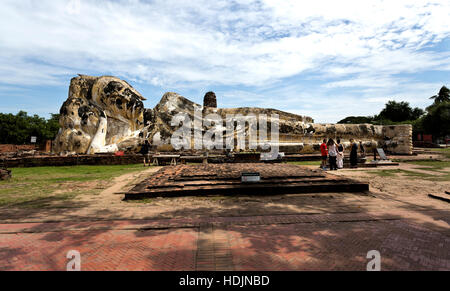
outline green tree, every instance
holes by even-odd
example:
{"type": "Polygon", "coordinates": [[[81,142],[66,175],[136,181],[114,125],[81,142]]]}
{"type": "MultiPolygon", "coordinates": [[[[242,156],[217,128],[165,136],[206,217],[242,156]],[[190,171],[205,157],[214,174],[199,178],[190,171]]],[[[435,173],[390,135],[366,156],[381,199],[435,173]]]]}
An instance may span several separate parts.
{"type": "Polygon", "coordinates": [[[422,109],[417,107],[413,109],[411,113],[411,119],[409,120],[416,120],[422,117],[426,112],[422,109]]]}
{"type": "Polygon", "coordinates": [[[28,116],[26,112],[21,111],[15,115],[11,114],[0,114],[0,143],[5,144],[25,144],[30,143],[31,136],[36,136],[39,143],[49,139],[51,140],[55,138],[59,128],[59,115],[52,114],[52,117],[48,120],[37,115],[32,116],[28,116]]]}
{"type": "Polygon", "coordinates": [[[450,135],[450,102],[442,102],[435,105],[429,110],[427,115],[423,119],[423,130],[427,133],[431,133],[435,137],[445,137],[450,135]]]}
{"type": "Polygon", "coordinates": [[[431,97],[429,98],[434,100],[434,104],[437,104],[445,102],[450,102],[450,90],[445,86],[443,86],[440,90],[438,94],[431,97]]]}
{"type": "Polygon", "coordinates": [[[374,119],[372,116],[349,116],[351,117],[347,117],[338,122],[338,124],[357,124],[372,123],[374,119]]]}
{"type": "Polygon", "coordinates": [[[421,109],[417,107],[413,109],[408,102],[403,102],[389,101],[385,106],[385,107],[375,119],[378,120],[385,120],[389,121],[396,122],[410,121],[415,120],[422,116],[425,112],[421,109]]]}

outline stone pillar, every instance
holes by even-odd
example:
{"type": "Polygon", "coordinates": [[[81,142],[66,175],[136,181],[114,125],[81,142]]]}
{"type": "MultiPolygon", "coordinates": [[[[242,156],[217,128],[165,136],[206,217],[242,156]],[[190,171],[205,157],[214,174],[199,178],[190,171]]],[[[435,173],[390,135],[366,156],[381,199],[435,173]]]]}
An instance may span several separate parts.
{"type": "Polygon", "coordinates": [[[384,142],[388,150],[394,153],[399,154],[405,154],[410,155],[413,153],[412,132],[412,125],[391,125],[383,126],[384,137],[384,142]]]}
{"type": "Polygon", "coordinates": [[[217,108],[217,100],[216,96],[214,92],[209,92],[205,94],[203,106],[206,108],[206,107],[211,108],[217,108]]]}
{"type": "Polygon", "coordinates": [[[7,180],[11,178],[11,171],[6,169],[1,169],[0,167],[0,180],[7,180]]]}

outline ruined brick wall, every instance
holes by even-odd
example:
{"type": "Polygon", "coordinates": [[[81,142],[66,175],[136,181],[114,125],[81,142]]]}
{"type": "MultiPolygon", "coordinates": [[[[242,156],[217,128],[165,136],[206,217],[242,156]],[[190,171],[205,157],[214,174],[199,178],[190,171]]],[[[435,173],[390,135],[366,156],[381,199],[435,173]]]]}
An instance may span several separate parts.
{"type": "Polygon", "coordinates": [[[413,152],[412,129],[412,125],[396,125],[394,126],[383,126],[383,130],[384,140],[382,141],[389,151],[400,154],[412,154],[413,152]]]}
{"type": "Polygon", "coordinates": [[[1,144],[0,147],[0,153],[15,152],[22,150],[25,151],[35,150],[37,146],[33,145],[19,145],[5,144],[1,144]]]}
{"type": "Polygon", "coordinates": [[[57,166],[93,165],[119,165],[138,164],[142,163],[142,155],[139,155],[126,155],[122,156],[108,155],[78,155],[65,157],[57,156],[37,156],[13,158],[0,159],[0,168],[32,167],[57,166]]]}

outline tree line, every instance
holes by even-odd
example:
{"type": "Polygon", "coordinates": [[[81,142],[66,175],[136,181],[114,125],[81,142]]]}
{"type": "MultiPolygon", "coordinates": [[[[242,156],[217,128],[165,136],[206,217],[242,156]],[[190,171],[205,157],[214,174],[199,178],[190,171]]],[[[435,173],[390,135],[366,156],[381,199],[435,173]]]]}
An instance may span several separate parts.
{"type": "Polygon", "coordinates": [[[16,114],[6,114],[0,113],[0,144],[15,144],[19,145],[26,144],[30,144],[32,135],[37,138],[37,143],[40,144],[48,140],[53,140],[56,136],[59,130],[59,114],[51,114],[51,118],[47,119],[40,117],[37,115],[29,116],[25,111],[21,111],[16,114]]]}
{"type": "Polygon", "coordinates": [[[403,102],[389,101],[385,104],[385,108],[377,115],[371,116],[351,116],[337,122],[341,124],[355,124],[366,123],[378,125],[412,124],[414,136],[420,133],[432,134],[434,138],[444,138],[450,135],[450,90],[445,86],[443,86],[438,93],[430,98],[434,102],[424,110],[420,108],[412,108],[408,102],[403,102]]]}
{"type": "MultiPolygon", "coordinates": [[[[450,91],[447,87],[443,86],[438,93],[430,98],[434,102],[424,110],[417,108],[412,108],[408,102],[403,102],[389,101],[378,115],[370,116],[351,116],[337,122],[341,124],[357,124],[366,123],[378,125],[411,124],[413,125],[414,134],[421,133],[431,134],[436,138],[443,138],[450,135],[450,91]]],[[[48,140],[54,140],[59,130],[59,114],[51,114],[51,118],[47,119],[40,117],[37,115],[29,116],[24,110],[16,114],[6,114],[0,113],[0,144],[29,144],[32,136],[36,136],[38,144],[48,140]]]]}

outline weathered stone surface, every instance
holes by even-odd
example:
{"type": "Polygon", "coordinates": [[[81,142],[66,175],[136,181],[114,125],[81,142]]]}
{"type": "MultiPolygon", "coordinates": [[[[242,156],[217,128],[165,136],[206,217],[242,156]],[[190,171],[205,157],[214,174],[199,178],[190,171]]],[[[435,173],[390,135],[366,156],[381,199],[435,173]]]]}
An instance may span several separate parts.
{"type": "MultiPolygon", "coordinates": [[[[241,115],[245,117],[252,115],[257,117],[261,114],[268,115],[268,122],[270,122],[270,118],[272,114],[278,115],[280,120],[280,133],[302,134],[313,127],[305,123],[312,123],[313,119],[309,117],[297,115],[274,109],[268,109],[247,107],[241,108],[220,108],[206,107],[201,111],[202,106],[176,93],[170,92],[164,95],[158,105],[153,109],[147,109],[146,115],[150,124],[144,131],[148,132],[144,135],[152,142],[156,139],[163,144],[168,144],[173,133],[176,128],[170,125],[172,118],[179,113],[185,113],[191,120],[195,120],[194,112],[197,107],[204,119],[208,119],[211,114],[216,114],[220,116],[224,122],[224,131],[227,120],[227,115],[241,115]]],[[[236,132],[243,131],[248,131],[248,122],[244,128],[236,128],[236,132]]],[[[203,131],[209,130],[209,127],[203,127],[203,131]]],[[[270,123],[267,129],[270,130],[270,123]]]]}
{"type": "Polygon", "coordinates": [[[0,180],[7,180],[11,178],[12,177],[11,172],[10,170],[4,169],[0,169],[0,180]]]}
{"type": "Polygon", "coordinates": [[[28,151],[35,150],[37,146],[33,145],[22,145],[4,144],[0,144],[0,153],[12,153],[22,151],[28,151]]]}
{"type": "Polygon", "coordinates": [[[144,114],[143,97],[126,82],[114,77],[94,77],[81,75],[72,79],[69,91],[69,97],[60,110],[61,115],[60,120],[61,129],[56,138],[54,145],[54,152],[94,153],[101,152],[109,152],[119,149],[116,145],[130,138],[136,137],[144,127],[144,114]]]}
{"type": "MultiPolygon", "coordinates": [[[[100,77],[80,76],[71,80],[68,100],[62,105],[60,122],[61,129],[54,143],[54,152],[67,152],[83,154],[87,153],[112,152],[119,150],[134,152],[138,151],[144,139],[148,139],[152,145],[162,147],[166,150],[174,150],[169,144],[172,134],[179,127],[171,125],[172,118],[179,113],[185,113],[193,122],[195,118],[194,109],[200,110],[200,118],[212,120],[217,114],[225,122],[217,128],[223,128],[225,133],[228,115],[240,115],[246,117],[247,121],[264,113],[268,117],[267,142],[270,142],[270,124],[272,114],[279,115],[279,144],[282,151],[301,153],[313,153],[319,151],[319,146],[324,138],[340,139],[345,146],[349,147],[351,138],[358,142],[362,141],[368,152],[377,147],[382,147],[394,153],[407,154],[412,154],[412,125],[390,126],[379,126],[368,124],[315,124],[311,117],[297,115],[274,109],[252,108],[231,108],[223,109],[217,108],[217,101],[214,92],[209,92],[205,95],[203,110],[201,105],[195,103],[176,93],[170,92],[165,94],[154,109],[144,109],[143,102],[144,98],[126,82],[114,77],[100,77]]],[[[236,126],[235,131],[243,131],[248,141],[249,122],[242,126],[236,126]]],[[[203,126],[202,134],[212,127],[203,126]]]]}
{"type": "Polygon", "coordinates": [[[204,97],[204,101],[203,106],[206,107],[213,108],[217,108],[217,98],[214,92],[207,92],[204,97]]]}

